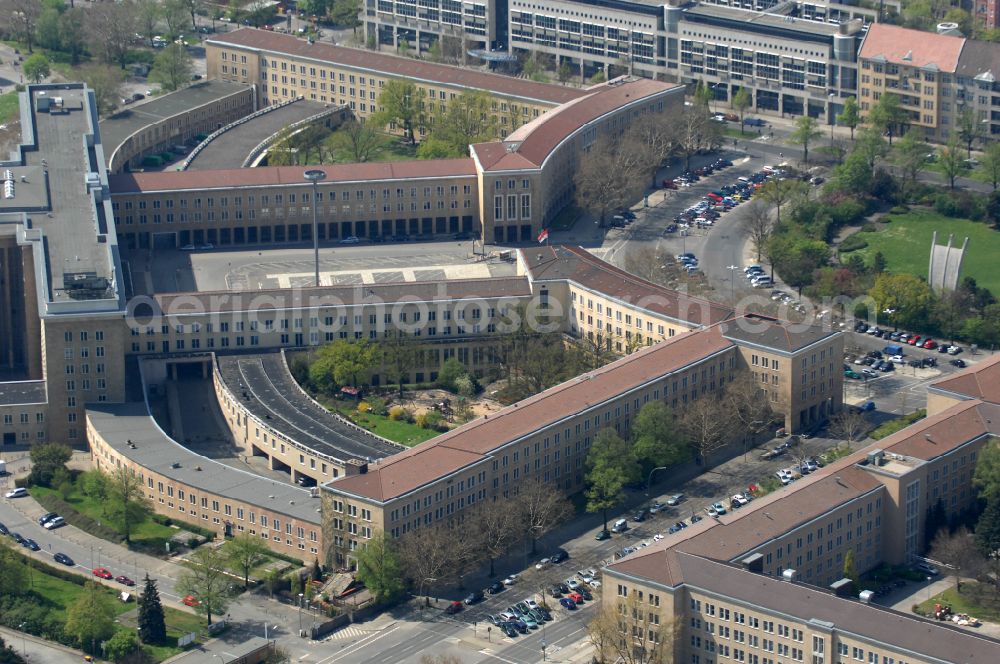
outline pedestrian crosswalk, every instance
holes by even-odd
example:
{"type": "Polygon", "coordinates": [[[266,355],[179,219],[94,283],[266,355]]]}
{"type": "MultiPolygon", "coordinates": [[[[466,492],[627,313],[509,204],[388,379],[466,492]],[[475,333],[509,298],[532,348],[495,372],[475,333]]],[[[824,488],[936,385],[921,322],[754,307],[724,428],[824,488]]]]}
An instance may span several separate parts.
{"type": "Polygon", "coordinates": [[[323,641],[341,640],[353,638],[362,638],[375,632],[371,630],[366,630],[350,624],[349,626],[339,629],[323,639],[323,641]]]}

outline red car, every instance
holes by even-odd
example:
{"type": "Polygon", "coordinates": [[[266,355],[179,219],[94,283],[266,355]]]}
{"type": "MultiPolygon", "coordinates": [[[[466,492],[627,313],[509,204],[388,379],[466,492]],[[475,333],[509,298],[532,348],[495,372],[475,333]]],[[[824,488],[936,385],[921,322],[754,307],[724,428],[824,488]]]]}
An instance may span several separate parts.
{"type": "Polygon", "coordinates": [[[182,603],[190,607],[195,607],[199,605],[198,601],[195,597],[191,595],[187,595],[182,599],[182,603]]]}
{"type": "Polygon", "coordinates": [[[572,592],[566,596],[578,604],[583,604],[584,600],[583,596],[577,592],[572,592]]]}
{"type": "Polygon", "coordinates": [[[677,184],[671,179],[665,179],[662,184],[664,188],[673,190],[677,190],[678,188],[677,184]]]}
{"type": "Polygon", "coordinates": [[[108,580],[114,578],[110,571],[103,567],[99,567],[92,570],[92,574],[97,577],[108,580]]]}
{"type": "Polygon", "coordinates": [[[938,344],[932,339],[928,339],[923,342],[922,347],[926,349],[932,349],[932,350],[936,348],[938,344]]]}
{"type": "Polygon", "coordinates": [[[135,586],[135,581],[124,575],[120,575],[114,578],[117,582],[130,587],[135,586]]]}
{"type": "Polygon", "coordinates": [[[910,345],[917,346],[919,343],[922,337],[919,335],[915,335],[907,339],[907,343],[910,345]]]}
{"type": "Polygon", "coordinates": [[[457,601],[453,601],[446,607],[445,612],[449,614],[456,614],[463,610],[464,606],[463,602],[457,601]]]}

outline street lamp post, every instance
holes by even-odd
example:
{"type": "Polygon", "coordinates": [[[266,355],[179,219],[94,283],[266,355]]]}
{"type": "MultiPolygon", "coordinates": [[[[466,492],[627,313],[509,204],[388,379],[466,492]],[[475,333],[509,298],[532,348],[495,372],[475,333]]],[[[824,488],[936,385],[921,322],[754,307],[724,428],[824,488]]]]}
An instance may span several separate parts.
{"type": "Polygon", "coordinates": [[[654,467],[650,472],[647,478],[646,489],[645,494],[648,504],[650,497],[650,491],[651,481],[653,476],[657,471],[662,470],[666,470],[668,467],[654,467]]]}
{"type": "Polygon", "coordinates": [[[739,269],[739,266],[735,265],[731,265],[726,268],[730,271],[731,293],[731,300],[734,301],[735,299],[734,291],[735,283],[735,270],[739,269]]]}
{"type": "Polygon", "coordinates": [[[299,625],[298,629],[300,636],[302,632],[302,626],[301,617],[304,594],[299,592],[298,597],[298,619],[299,625]]]}
{"type": "MultiPolygon", "coordinates": [[[[428,582],[434,583],[438,580],[435,578],[429,577],[421,580],[421,594],[424,594],[425,584],[428,582]]],[[[430,607],[429,596],[425,595],[425,606],[430,607]]]]}
{"type": "Polygon", "coordinates": [[[309,169],[304,172],[304,178],[308,181],[312,183],[313,196],[312,201],[312,229],[314,256],[315,286],[320,287],[319,262],[318,225],[317,209],[318,195],[318,182],[326,178],[326,172],[320,169],[309,169]]]}
{"type": "Polygon", "coordinates": [[[26,642],[24,628],[26,627],[26,623],[21,623],[18,628],[20,630],[22,639],[22,652],[25,658],[27,658],[26,647],[26,642]]]}

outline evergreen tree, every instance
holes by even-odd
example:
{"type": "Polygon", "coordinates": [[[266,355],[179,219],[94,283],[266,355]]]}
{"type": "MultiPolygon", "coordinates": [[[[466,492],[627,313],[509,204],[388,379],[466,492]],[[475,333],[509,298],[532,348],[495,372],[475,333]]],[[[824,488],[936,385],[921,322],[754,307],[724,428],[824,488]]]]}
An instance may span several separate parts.
{"type": "Polygon", "coordinates": [[[138,600],[138,626],[140,639],[145,643],[152,644],[159,644],[164,642],[166,638],[166,629],[164,613],[155,580],[151,579],[146,573],[144,589],[138,600]]]}

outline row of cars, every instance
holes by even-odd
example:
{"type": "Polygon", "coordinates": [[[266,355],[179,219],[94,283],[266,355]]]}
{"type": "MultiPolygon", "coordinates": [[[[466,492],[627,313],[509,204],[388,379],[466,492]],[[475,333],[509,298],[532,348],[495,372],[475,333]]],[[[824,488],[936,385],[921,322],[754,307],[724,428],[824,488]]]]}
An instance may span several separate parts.
{"type": "Polygon", "coordinates": [[[97,567],[92,570],[92,574],[96,577],[106,580],[113,580],[126,586],[131,587],[135,586],[136,584],[134,580],[124,575],[114,576],[107,568],[101,567],[97,567]]]}
{"type": "Polygon", "coordinates": [[[705,177],[713,174],[717,171],[733,166],[732,161],[720,157],[710,164],[690,170],[684,172],[675,178],[662,180],[663,188],[675,190],[681,187],[687,187],[705,177]]]}
{"type": "Polygon", "coordinates": [[[963,347],[953,344],[939,343],[930,337],[924,337],[918,334],[886,330],[869,324],[863,321],[858,321],[855,326],[854,331],[861,334],[866,334],[902,345],[906,345],[927,350],[935,350],[942,354],[957,355],[963,352],[963,347]]]}
{"type": "Polygon", "coordinates": [[[819,469],[823,464],[821,460],[815,457],[808,457],[798,464],[776,471],[775,475],[782,485],[787,485],[798,479],[819,469]]]}
{"type": "MultiPolygon", "coordinates": [[[[43,515],[38,519],[38,524],[47,530],[52,530],[66,525],[65,519],[57,514],[51,512],[43,515]]],[[[18,487],[5,493],[5,498],[12,499],[27,497],[29,494],[26,488],[22,487],[18,487]]]]}

